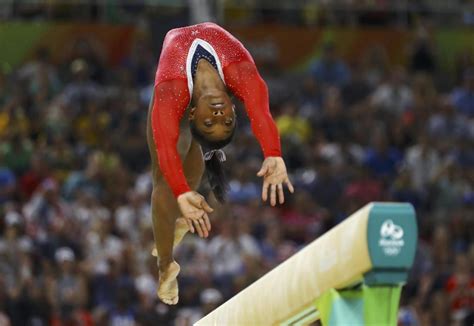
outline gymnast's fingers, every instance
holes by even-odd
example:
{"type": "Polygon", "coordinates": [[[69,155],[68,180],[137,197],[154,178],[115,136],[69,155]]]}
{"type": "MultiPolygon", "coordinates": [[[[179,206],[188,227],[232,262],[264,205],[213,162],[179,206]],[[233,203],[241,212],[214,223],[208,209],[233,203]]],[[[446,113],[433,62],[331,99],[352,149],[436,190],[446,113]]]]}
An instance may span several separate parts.
{"type": "Polygon", "coordinates": [[[207,230],[210,231],[211,229],[211,225],[208,215],[205,213],[204,212],[203,219],[204,220],[207,230]]]}
{"type": "Polygon", "coordinates": [[[268,197],[268,193],[269,183],[266,181],[264,181],[262,189],[262,199],[265,203],[266,202],[268,197]]]}
{"type": "Polygon", "coordinates": [[[267,173],[268,167],[267,165],[263,165],[261,169],[258,171],[257,176],[261,177],[265,175],[267,173]]]}
{"type": "Polygon", "coordinates": [[[201,219],[194,221],[194,226],[198,232],[199,236],[202,238],[206,238],[207,236],[206,228],[202,225],[202,223],[201,219]]]}
{"type": "Polygon", "coordinates": [[[270,198],[271,206],[275,206],[276,204],[276,186],[277,185],[273,184],[271,186],[270,198]]]}
{"type": "Polygon", "coordinates": [[[278,191],[279,203],[282,204],[284,203],[284,193],[283,186],[281,183],[277,185],[278,189],[278,191]]]}
{"type": "Polygon", "coordinates": [[[204,233],[200,224],[199,220],[195,219],[197,220],[193,220],[194,226],[197,231],[198,235],[203,238],[204,237],[204,233]]]}
{"type": "Polygon", "coordinates": [[[207,226],[204,220],[204,218],[202,218],[198,220],[200,224],[201,228],[203,232],[204,237],[206,237],[207,238],[209,234],[207,226]]]}
{"type": "Polygon", "coordinates": [[[212,209],[204,198],[203,198],[201,203],[201,207],[203,208],[206,213],[212,213],[213,211],[213,207],[212,209]]]}
{"type": "Polygon", "coordinates": [[[201,203],[204,197],[203,198],[200,194],[196,193],[196,194],[189,198],[188,200],[191,205],[197,208],[201,208],[201,203]]]}
{"type": "Polygon", "coordinates": [[[288,188],[291,193],[294,193],[294,188],[292,184],[289,179],[290,178],[286,178],[285,183],[286,184],[288,188]]]}
{"type": "Polygon", "coordinates": [[[195,231],[194,227],[193,226],[192,220],[187,218],[185,218],[185,220],[191,233],[194,233],[195,231]]]}

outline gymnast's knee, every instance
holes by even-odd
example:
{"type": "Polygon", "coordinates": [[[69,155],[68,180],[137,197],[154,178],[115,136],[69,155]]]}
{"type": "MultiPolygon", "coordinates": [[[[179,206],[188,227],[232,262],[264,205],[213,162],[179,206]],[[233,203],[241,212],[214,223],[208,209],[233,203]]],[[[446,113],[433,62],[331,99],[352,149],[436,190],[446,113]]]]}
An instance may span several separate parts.
{"type": "Polygon", "coordinates": [[[157,205],[159,205],[161,200],[162,200],[164,194],[162,185],[161,185],[158,183],[154,183],[153,185],[153,189],[151,195],[151,200],[152,208],[157,208],[157,205]]]}
{"type": "Polygon", "coordinates": [[[156,186],[154,184],[153,189],[151,195],[151,199],[153,203],[156,203],[159,199],[159,192],[156,186]]]}

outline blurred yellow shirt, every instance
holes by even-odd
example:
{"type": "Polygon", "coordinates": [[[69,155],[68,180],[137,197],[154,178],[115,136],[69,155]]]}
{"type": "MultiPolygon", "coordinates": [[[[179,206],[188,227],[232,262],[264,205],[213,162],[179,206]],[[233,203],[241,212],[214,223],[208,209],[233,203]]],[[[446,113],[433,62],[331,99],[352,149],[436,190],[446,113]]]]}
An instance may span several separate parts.
{"type": "Polygon", "coordinates": [[[297,137],[300,141],[304,142],[308,140],[311,134],[311,126],[308,121],[300,117],[286,115],[282,115],[276,119],[276,124],[281,136],[284,137],[292,136],[297,137]]]}

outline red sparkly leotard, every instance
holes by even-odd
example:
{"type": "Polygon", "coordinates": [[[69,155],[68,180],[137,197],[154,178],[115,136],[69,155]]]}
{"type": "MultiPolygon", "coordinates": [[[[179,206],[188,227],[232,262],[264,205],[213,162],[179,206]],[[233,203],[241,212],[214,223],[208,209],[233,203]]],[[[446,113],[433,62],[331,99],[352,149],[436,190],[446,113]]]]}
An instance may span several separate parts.
{"type": "Polygon", "coordinates": [[[203,58],[209,61],[217,70],[226,87],[243,102],[251,122],[252,129],[261,146],[265,157],[274,156],[281,156],[279,135],[269,110],[268,93],[267,86],[259,74],[251,55],[237,39],[218,25],[211,23],[204,23],[196,25],[175,29],[168,32],[165,38],[156,75],[154,89],[154,97],[151,117],[153,134],[160,168],[166,180],[176,197],[190,190],[183,172],[182,163],[177,150],[177,143],[179,136],[179,125],[192,96],[193,86],[193,77],[199,59],[203,58]]]}

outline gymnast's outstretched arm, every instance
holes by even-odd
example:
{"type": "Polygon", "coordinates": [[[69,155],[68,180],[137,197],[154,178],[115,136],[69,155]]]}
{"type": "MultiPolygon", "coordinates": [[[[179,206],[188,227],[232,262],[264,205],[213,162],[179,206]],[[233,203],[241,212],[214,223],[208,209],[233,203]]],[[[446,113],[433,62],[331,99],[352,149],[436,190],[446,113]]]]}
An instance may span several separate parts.
{"type": "Polygon", "coordinates": [[[172,80],[159,83],[155,86],[153,104],[151,118],[152,132],[157,154],[159,165],[162,173],[177,200],[180,209],[183,216],[186,220],[191,232],[197,231],[201,237],[207,237],[210,229],[210,222],[207,214],[212,212],[213,210],[207,203],[204,197],[191,189],[187,182],[184,174],[182,161],[178,153],[177,145],[180,134],[180,121],[184,114],[189,102],[189,96],[185,80],[172,80]]]}
{"type": "Polygon", "coordinates": [[[268,198],[268,190],[270,190],[270,202],[273,206],[277,203],[276,196],[281,204],[284,202],[283,184],[286,184],[291,193],[294,191],[293,187],[288,177],[285,164],[281,156],[281,152],[280,141],[278,131],[271,115],[269,107],[269,98],[268,89],[264,81],[261,77],[253,61],[248,60],[232,64],[225,68],[226,84],[237,97],[243,101],[245,107],[251,123],[252,130],[261,146],[265,159],[260,170],[257,175],[264,178],[262,190],[262,198],[265,202],[268,198]]]}
{"type": "Polygon", "coordinates": [[[154,91],[153,104],[151,115],[151,121],[153,138],[156,148],[156,152],[160,168],[175,197],[191,190],[184,176],[182,162],[178,152],[177,145],[180,133],[180,121],[184,114],[189,101],[189,96],[186,92],[182,92],[183,87],[186,87],[185,81],[179,80],[172,80],[155,85],[154,91]]]}

